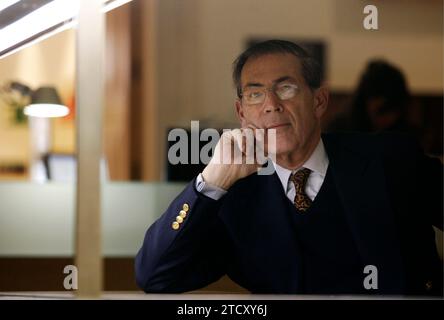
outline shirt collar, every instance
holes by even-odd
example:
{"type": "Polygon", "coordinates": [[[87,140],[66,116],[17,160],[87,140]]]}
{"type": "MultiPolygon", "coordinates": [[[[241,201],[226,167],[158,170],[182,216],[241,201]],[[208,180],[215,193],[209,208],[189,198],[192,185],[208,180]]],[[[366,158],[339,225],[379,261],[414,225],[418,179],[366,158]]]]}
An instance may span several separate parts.
{"type": "Polygon", "coordinates": [[[283,186],[284,190],[287,190],[288,181],[292,173],[297,171],[304,167],[309,169],[312,171],[317,173],[323,177],[325,177],[329,162],[329,160],[325,150],[322,138],[319,141],[317,146],[309,158],[302,166],[302,167],[292,171],[286,168],[279,166],[277,163],[273,162],[277,174],[283,186]]]}

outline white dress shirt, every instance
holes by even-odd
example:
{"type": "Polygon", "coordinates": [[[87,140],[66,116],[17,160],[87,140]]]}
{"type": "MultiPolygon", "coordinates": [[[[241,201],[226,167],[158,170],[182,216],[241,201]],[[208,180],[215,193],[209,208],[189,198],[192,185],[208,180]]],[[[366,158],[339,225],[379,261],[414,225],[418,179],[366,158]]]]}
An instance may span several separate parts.
{"type": "MultiPolygon", "coordinates": [[[[316,197],[324,181],[329,163],[329,161],[321,138],[317,146],[307,161],[299,168],[293,171],[280,166],[276,163],[273,162],[277,174],[281,182],[284,191],[289,199],[293,202],[296,194],[295,187],[293,183],[289,179],[292,173],[297,171],[304,167],[309,169],[312,171],[309,176],[306,185],[305,191],[308,197],[312,200],[316,197]]],[[[201,174],[199,174],[196,180],[196,187],[197,191],[215,200],[220,199],[227,191],[218,187],[205,182],[201,174]]]]}
{"type": "Polygon", "coordinates": [[[316,197],[324,181],[329,163],[328,157],[326,153],[322,139],[320,139],[317,146],[307,161],[299,168],[293,171],[282,167],[275,163],[273,163],[284,190],[288,198],[293,202],[295,198],[296,192],[295,187],[293,182],[289,180],[291,174],[296,172],[304,167],[312,171],[309,176],[305,188],[305,193],[312,201],[316,197]]]}

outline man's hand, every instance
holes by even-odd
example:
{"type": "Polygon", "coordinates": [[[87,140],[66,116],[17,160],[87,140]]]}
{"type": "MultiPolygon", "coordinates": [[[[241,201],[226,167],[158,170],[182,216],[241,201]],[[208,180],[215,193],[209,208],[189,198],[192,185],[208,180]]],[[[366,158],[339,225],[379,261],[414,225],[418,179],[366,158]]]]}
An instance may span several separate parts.
{"type": "Polygon", "coordinates": [[[263,150],[265,135],[264,130],[258,130],[255,128],[243,128],[224,132],[216,146],[213,157],[202,173],[203,179],[208,183],[223,189],[228,190],[236,181],[253,173],[267,161],[263,150]]]}

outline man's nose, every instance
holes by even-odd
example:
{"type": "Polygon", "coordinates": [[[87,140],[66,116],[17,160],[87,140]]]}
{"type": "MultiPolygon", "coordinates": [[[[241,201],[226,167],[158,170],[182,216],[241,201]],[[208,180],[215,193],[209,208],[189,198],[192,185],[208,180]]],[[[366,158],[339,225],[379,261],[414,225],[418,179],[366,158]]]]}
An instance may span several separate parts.
{"type": "Polygon", "coordinates": [[[283,108],[281,104],[281,101],[273,90],[269,90],[266,95],[264,103],[264,112],[268,112],[266,113],[277,111],[275,112],[280,112],[284,109],[283,108]]]}

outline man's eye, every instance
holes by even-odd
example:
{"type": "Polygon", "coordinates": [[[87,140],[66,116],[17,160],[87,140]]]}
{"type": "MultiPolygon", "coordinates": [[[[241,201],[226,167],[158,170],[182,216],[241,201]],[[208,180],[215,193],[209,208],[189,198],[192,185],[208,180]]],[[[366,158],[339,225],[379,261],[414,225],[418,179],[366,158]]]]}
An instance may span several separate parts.
{"type": "Polygon", "coordinates": [[[263,93],[259,91],[255,91],[253,92],[249,92],[247,95],[248,98],[251,99],[256,99],[261,97],[263,93]]]}
{"type": "Polygon", "coordinates": [[[276,92],[281,99],[288,99],[292,98],[295,95],[297,88],[298,87],[292,84],[282,84],[277,88],[276,92]]]}
{"type": "Polygon", "coordinates": [[[280,88],[278,90],[285,92],[286,91],[294,90],[297,88],[294,85],[290,84],[284,84],[278,87],[280,88]]]}

